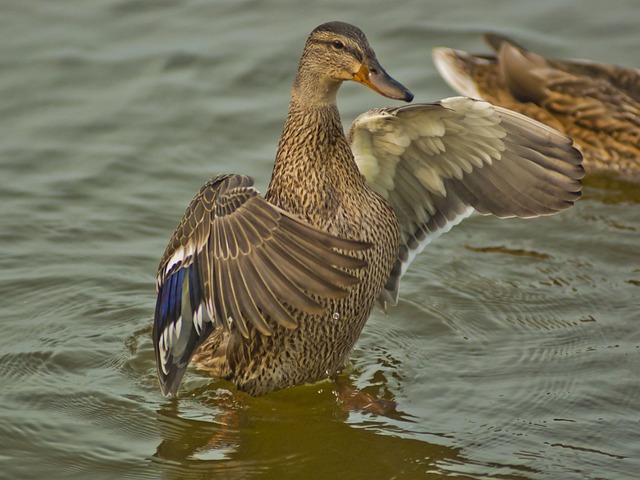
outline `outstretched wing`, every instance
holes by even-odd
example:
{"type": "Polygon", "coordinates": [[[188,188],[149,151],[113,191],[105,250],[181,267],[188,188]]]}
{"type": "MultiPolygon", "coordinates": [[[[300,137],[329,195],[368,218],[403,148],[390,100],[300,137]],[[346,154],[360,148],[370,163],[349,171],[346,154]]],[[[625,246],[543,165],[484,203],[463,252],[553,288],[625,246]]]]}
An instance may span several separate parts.
{"type": "Polygon", "coordinates": [[[174,234],[160,263],[157,278],[158,295],[152,336],[156,355],[158,376],[164,395],[175,395],[185,370],[196,348],[217,328],[224,328],[248,338],[251,328],[263,335],[270,335],[275,324],[294,329],[298,313],[320,314],[324,311],[316,298],[345,298],[348,287],[359,281],[347,271],[364,267],[366,262],[354,256],[353,252],[369,248],[369,244],[335,237],[313,227],[269,203],[252,187],[253,179],[239,175],[218,175],[204,185],[189,206],[174,234]]]}
{"type": "Polygon", "coordinates": [[[357,118],[350,129],[349,136],[356,161],[369,186],[386,198],[397,213],[401,230],[401,248],[391,276],[380,297],[383,306],[397,301],[399,279],[415,256],[434,238],[448,230],[475,211],[500,217],[533,217],[552,214],[570,207],[581,194],[581,179],[584,174],[580,153],[572,147],[572,140],[547,126],[514,112],[466,97],[454,97],[432,104],[419,104],[397,108],[372,110],[357,118]]]}

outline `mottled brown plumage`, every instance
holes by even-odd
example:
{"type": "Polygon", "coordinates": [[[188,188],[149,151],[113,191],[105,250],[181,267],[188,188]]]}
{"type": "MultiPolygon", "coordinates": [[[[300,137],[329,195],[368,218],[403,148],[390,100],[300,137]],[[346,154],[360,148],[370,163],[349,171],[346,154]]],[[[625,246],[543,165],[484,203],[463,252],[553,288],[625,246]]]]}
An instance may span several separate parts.
{"type": "Polygon", "coordinates": [[[606,172],[623,179],[640,182],[640,70],[582,60],[571,61],[546,58],[530,51],[501,35],[487,34],[484,38],[496,54],[474,54],[446,48],[434,48],[434,60],[442,75],[453,88],[462,94],[481,99],[522,113],[569,135],[583,154],[587,172],[606,172]]]}
{"type": "MultiPolygon", "coordinates": [[[[212,372],[219,377],[234,371],[233,379],[242,389],[253,394],[265,393],[271,389],[314,381],[334,374],[343,366],[359,335],[389,274],[398,251],[399,237],[398,225],[393,210],[381,196],[366,186],[364,178],[359,172],[345,135],[335,99],[340,82],[335,80],[354,70],[352,59],[342,55],[327,55],[327,45],[339,34],[346,49],[350,48],[361,58],[367,55],[373,60],[375,56],[360,31],[339,25],[328,31],[316,30],[307,43],[292,91],[288,115],[279,144],[270,185],[265,197],[267,201],[298,216],[319,229],[340,237],[370,243],[372,247],[359,253],[369,267],[352,273],[362,281],[349,289],[349,296],[344,299],[327,298],[318,300],[323,305],[324,314],[320,316],[298,314],[295,332],[281,327],[270,337],[255,335],[249,342],[235,340],[228,367],[212,372]],[[331,78],[325,86],[322,80],[324,75],[331,78]]],[[[206,343],[194,357],[194,364],[207,369],[211,354],[226,337],[222,336],[206,343]]],[[[329,54],[335,53],[334,48],[329,46],[329,54]]]]}
{"type": "Polygon", "coordinates": [[[396,302],[399,278],[415,253],[430,240],[475,210],[485,214],[528,217],[554,213],[568,208],[580,196],[581,158],[565,136],[520,115],[463,97],[401,109],[377,109],[364,114],[354,123],[348,139],[345,135],[336,104],[336,95],[341,82],[353,79],[390,98],[409,100],[414,96],[382,70],[362,31],[346,23],[333,22],[317,27],[308,38],[292,90],[289,111],[279,144],[270,185],[263,199],[248,176],[217,175],[195,197],[173,235],[160,264],[157,279],[158,298],[153,333],[160,385],[165,394],[175,396],[188,363],[234,382],[239,389],[255,395],[332,376],[344,366],[377,299],[383,307],[396,302]]]}

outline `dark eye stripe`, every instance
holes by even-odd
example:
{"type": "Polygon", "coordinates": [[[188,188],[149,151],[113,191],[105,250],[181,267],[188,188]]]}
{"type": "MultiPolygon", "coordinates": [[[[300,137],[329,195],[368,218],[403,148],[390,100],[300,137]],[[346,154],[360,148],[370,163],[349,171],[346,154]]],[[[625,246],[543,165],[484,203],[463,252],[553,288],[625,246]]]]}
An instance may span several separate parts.
{"type": "Polygon", "coordinates": [[[361,62],[363,61],[363,56],[360,50],[351,48],[348,44],[346,44],[340,40],[323,40],[317,39],[315,40],[317,43],[324,44],[335,48],[334,42],[340,42],[343,46],[343,50],[350,53],[354,57],[361,62]]]}

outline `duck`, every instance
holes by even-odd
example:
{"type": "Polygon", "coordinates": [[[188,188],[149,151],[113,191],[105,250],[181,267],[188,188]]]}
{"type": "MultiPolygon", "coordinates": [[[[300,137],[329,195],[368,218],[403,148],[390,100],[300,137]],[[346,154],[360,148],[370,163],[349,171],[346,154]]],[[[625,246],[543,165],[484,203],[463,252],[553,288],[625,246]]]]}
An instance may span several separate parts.
{"type": "Polygon", "coordinates": [[[483,100],[521,113],[542,122],[571,137],[584,156],[584,166],[589,175],[601,174],[636,183],[640,181],[640,70],[585,60],[563,60],[545,57],[529,50],[504,35],[488,32],[483,38],[494,52],[487,54],[474,54],[450,48],[440,47],[433,49],[432,55],[436,68],[447,83],[460,94],[483,100]]]}
{"type": "Polygon", "coordinates": [[[189,204],[160,261],[156,279],[157,298],[152,334],[159,383],[164,396],[175,397],[189,364],[214,377],[231,381],[238,390],[256,396],[297,385],[332,379],[343,369],[374,306],[386,309],[397,302],[399,281],[413,259],[429,242],[474,212],[501,217],[535,217],[558,213],[572,206],[581,194],[582,158],[567,136],[522,115],[481,101],[457,96],[436,102],[373,109],[356,118],[346,133],[337,106],[337,92],[344,81],[354,81],[389,99],[411,103],[414,95],[385,71],[362,30],[350,24],[336,21],[317,26],[306,40],[293,85],[287,114],[266,193],[260,195],[251,177],[241,174],[219,174],[207,181],[189,204]]]}

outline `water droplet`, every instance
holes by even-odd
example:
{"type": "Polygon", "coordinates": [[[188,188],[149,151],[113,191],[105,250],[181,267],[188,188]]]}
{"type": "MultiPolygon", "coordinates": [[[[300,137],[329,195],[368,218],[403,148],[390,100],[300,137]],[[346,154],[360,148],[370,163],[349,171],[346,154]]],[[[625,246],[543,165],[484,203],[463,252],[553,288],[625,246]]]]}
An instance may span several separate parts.
{"type": "Polygon", "coordinates": [[[336,311],[333,315],[333,319],[335,320],[339,320],[340,318],[340,314],[337,312],[336,311]]]}

